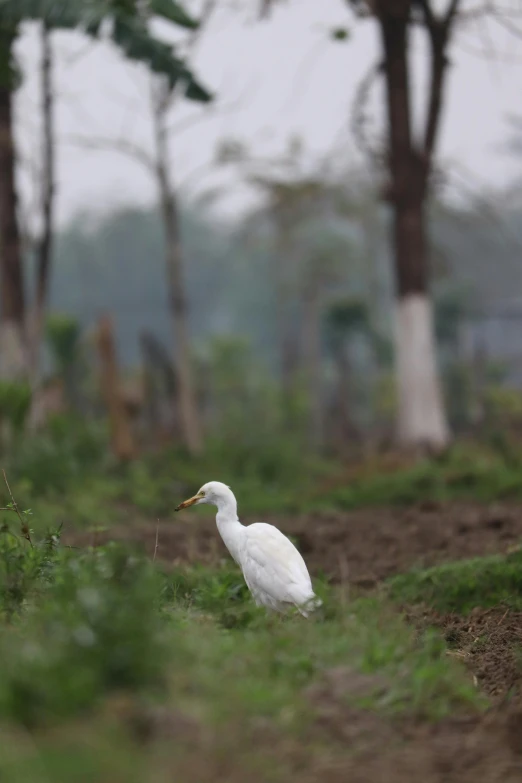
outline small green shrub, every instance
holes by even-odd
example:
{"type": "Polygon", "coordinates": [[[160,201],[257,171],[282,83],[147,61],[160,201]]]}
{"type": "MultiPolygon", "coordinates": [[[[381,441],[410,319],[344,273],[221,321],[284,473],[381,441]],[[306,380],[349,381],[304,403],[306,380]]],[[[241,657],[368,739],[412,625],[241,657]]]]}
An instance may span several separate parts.
{"type": "Polygon", "coordinates": [[[14,434],[20,434],[23,430],[30,410],[32,395],[30,386],[27,382],[17,381],[0,380],[0,419],[8,422],[14,434]]]}
{"type": "Polygon", "coordinates": [[[46,334],[47,340],[52,352],[54,360],[60,373],[66,372],[75,362],[80,334],[80,326],[76,318],[65,314],[57,313],[53,313],[48,316],[46,326],[46,334]]]}
{"type": "Polygon", "coordinates": [[[31,545],[23,538],[12,533],[9,527],[5,523],[0,530],[0,614],[9,621],[29,600],[34,600],[41,590],[52,582],[59,553],[60,531],[53,531],[31,545]]]}
{"type": "Polygon", "coordinates": [[[100,469],[107,460],[105,428],[72,415],[54,416],[43,432],[21,439],[7,461],[10,473],[15,481],[23,480],[29,493],[33,495],[41,495],[64,491],[74,480],[83,479],[95,468],[100,469]]]}
{"type": "Polygon", "coordinates": [[[159,605],[161,593],[159,576],[151,564],[114,545],[96,551],[65,556],[55,569],[53,579],[45,591],[45,600],[29,609],[24,623],[0,633],[0,652],[3,663],[0,685],[0,715],[29,727],[72,715],[94,706],[103,696],[113,691],[139,692],[145,689],[158,689],[164,683],[165,649],[161,632],[159,605]]]}
{"type": "Polygon", "coordinates": [[[253,622],[260,614],[252,599],[243,577],[237,566],[228,563],[220,568],[210,570],[204,567],[178,568],[170,572],[166,578],[164,590],[164,600],[168,603],[174,603],[178,606],[212,615],[218,624],[227,628],[244,628],[253,622]]]}

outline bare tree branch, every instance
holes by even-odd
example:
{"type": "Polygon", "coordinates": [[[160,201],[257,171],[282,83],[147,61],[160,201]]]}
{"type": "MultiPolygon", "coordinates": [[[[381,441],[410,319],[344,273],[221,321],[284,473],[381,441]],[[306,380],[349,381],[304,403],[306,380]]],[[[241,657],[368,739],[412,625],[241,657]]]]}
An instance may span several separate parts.
{"type": "Polygon", "coordinates": [[[242,94],[228,104],[216,105],[210,104],[207,110],[180,120],[166,129],[169,136],[173,135],[177,135],[197,125],[214,118],[234,111],[241,106],[245,94],[251,92],[251,88],[245,88],[242,94]]]}
{"type": "Polygon", "coordinates": [[[292,84],[290,88],[288,97],[284,100],[283,109],[287,112],[291,109],[295,110],[296,104],[299,105],[299,101],[307,94],[308,81],[314,69],[317,69],[317,62],[319,58],[330,46],[330,41],[326,38],[319,38],[305,55],[297,68],[292,80],[292,84]]]}
{"type": "Polygon", "coordinates": [[[444,23],[447,27],[450,25],[457,13],[460,0],[451,0],[448,10],[444,19],[444,23]]]}
{"type": "Polygon", "coordinates": [[[105,137],[84,136],[74,134],[63,137],[63,141],[68,144],[97,152],[116,152],[129,158],[141,164],[150,173],[155,173],[156,169],[156,163],[154,159],[144,148],[137,144],[126,139],[113,139],[105,137]]]}
{"type": "Polygon", "coordinates": [[[497,201],[484,193],[483,186],[478,181],[473,182],[474,176],[461,161],[453,160],[448,162],[447,167],[451,174],[455,187],[465,193],[480,210],[482,216],[489,220],[492,226],[499,230],[499,237],[504,241],[505,245],[520,253],[522,244],[517,233],[500,209],[497,201]]]}
{"type": "Polygon", "coordinates": [[[447,64],[444,44],[440,49],[438,45],[432,44],[432,53],[431,80],[429,103],[426,121],[426,127],[423,146],[423,152],[427,169],[431,166],[431,162],[433,154],[439,122],[442,100],[442,89],[445,69],[447,64]]]}
{"type": "Polygon", "coordinates": [[[423,13],[419,14],[411,14],[410,23],[416,26],[426,27],[428,16],[433,21],[429,23],[451,24],[449,23],[462,24],[469,23],[485,16],[491,11],[489,2],[484,3],[468,9],[458,8],[459,0],[455,3],[451,2],[445,14],[440,15],[435,13],[431,4],[431,0],[416,0],[418,9],[423,13]]]}
{"type": "Polygon", "coordinates": [[[425,23],[428,28],[434,28],[438,24],[438,20],[433,11],[430,4],[430,0],[418,0],[418,4],[423,11],[425,23]]]}
{"type": "Polygon", "coordinates": [[[522,29],[515,24],[507,17],[503,16],[494,9],[492,7],[490,13],[498,24],[511,34],[518,38],[522,38],[522,29]]]}
{"type": "Polygon", "coordinates": [[[482,60],[489,60],[494,57],[495,62],[510,65],[518,66],[522,64],[522,57],[507,56],[498,52],[494,52],[494,54],[487,54],[483,49],[479,49],[473,46],[460,42],[459,47],[467,54],[482,60]]]}
{"type": "Polygon", "coordinates": [[[206,162],[197,166],[190,172],[184,178],[179,184],[180,190],[189,191],[195,187],[195,182],[197,184],[199,180],[204,179],[207,174],[215,169],[214,160],[209,162],[206,162]]]}
{"type": "Polygon", "coordinates": [[[382,73],[383,66],[382,61],[371,65],[366,74],[360,82],[355,92],[354,99],[352,103],[350,124],[353,136],[356,144],[367,159],[375,163],[379,163],[382,158],[382,152],[372,148],[366,132],[367,128],[367,115],[365,111],[369,98],[371,89],[376,80],[382,73]]]}
{"type": "Polygon", "coordinates": [[[436,139],[442,102],[442,95],[444,76],[448,62],[446,52],[452,24],[458,9],[460,0],[451,0],[448,10],[444,16],[439,17],[434,13],[429,0],[418,0],[423,11],[430,42],[431,52],[431,81],[429,95],[429,100],[423,146],[422,150],[426,169],[426,175],[429,175],[436,139]]]}

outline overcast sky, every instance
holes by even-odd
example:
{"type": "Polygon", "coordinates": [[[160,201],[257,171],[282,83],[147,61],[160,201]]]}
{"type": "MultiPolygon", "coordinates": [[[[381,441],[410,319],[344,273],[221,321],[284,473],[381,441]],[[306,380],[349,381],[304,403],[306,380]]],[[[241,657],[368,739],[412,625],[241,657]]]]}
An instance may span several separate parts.
{"type": "MultiPolygon", "coordinates": [[[[350,107],[359,82],[378,57],[379,45],[375,24],[352,20],[343,0],[290,0],[275,11],[269,21],[260,22],[250,15],[225,9],[216,15],[201,39],[195,58],[195,71],[217,93],[216,116],[190,128],[172,141],[173,162],[178,180],[202,188],[209,185],[208,167],[217,140],[224,136],[239,137],[249,142],[259,156],[281,152],[290,134],[301,134],[312,159],[327,154],[332,148],[349,153],[353,146],[349,127],[350,107]],[[350,40],[342,45],[328,41],[328,30],[337,25],[350,26],[350,40]],[[237,106],[236,110],[220,112],[219,104],[237,106]]],[[[151,150],[147,76],[139,66],[130,66],[106,46],[88,44],[79,36],[62,33],[54,36],[57,63],[55,73],[58,90],[59,176],[58,209],[61,223],[84,209],[103,213],[120,204],[151,203],[155,196],[154,185],[144,167],[117,153],[96,153],[70,144],[70,137],[80,135],[129,140],[151,150]]],[[[521,41],[501,31],[497,24],[481,22],[461,34],[454,43],[440,148],[441,159],[451,162],[456,181],[475,192],[483,184],[501,187],[522,170],[522,166],[499,151],[506,134],[506,116],[511,112],[522,114],[522,56],[515,53],[521,41]]],[[[18,53],[27,76],[16,105],[20,148],[27,165],[21,178],[26,201],[30,194],[27,163],[38,155],[38,96],[36,68],[40,54],[37,32],[28,26],[18,43],[18,53]]],[[[418,118],[424,92],[425,48],[420,37],[414,47],[415,79],[418,118]]],[[[244,197],[232,188],[227,209],[240,211],[244,197]]],[[[184,104],[173,117],[173,124],[201,110],[184,104]]],[[[381,95],[377,88],[371,103],[378,131],[381,95]]]]}

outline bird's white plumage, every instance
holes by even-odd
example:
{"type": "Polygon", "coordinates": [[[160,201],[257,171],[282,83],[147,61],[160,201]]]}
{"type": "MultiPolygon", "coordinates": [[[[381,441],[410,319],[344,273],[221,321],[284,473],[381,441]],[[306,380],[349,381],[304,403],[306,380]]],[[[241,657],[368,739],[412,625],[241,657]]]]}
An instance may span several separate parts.
{"type": "Polygon", "coordinates": [[[240,563],[245,579],[257,604],[268,605],[274,609],[283,609],[285,604],[290,605],[302,606],[314,597],[311,580],[303,558],[291,541],[274,526],[264,523],[256,523],[244,528],[240,550],[240,563]]]}
{"type": "Polygon", "coordinates": [[[300,553],[290,540],[274,526],[266,523],[257,523],[247,526],[242,525],[237,516],[237,502],[231,490],[219,482],[208,482],[189,503],[209,503],[217,506],[218,510],[216,518],[217,527],[225,544],[242,571],[243,575],[257,605],[261,605],[276,611],[282,611],[295,605],[304,616],[322,603],[314,594],[310,577],[305,563],[300,553]]]}

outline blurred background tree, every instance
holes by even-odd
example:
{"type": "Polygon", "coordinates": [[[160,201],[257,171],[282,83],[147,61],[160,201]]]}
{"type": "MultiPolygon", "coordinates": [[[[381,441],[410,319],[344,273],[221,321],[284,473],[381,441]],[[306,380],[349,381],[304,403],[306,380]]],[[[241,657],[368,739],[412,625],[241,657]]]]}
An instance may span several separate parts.
{"type": "MultiPolygon", "coordinates": [[[[256,140],[224,132],[195,176],[210,180],[190,199],[175,164],[178,134],[211,120],[214,108],[185,113],[182,97],[206,107],[212,95],[194,77],[189,60],[196,58],[203,34],[210,41],[223,14],[237,13],[216,2],[135,4],[100,3],[94,16],[81,4],[27,3],[4,3],[4,149],[0,152],[2,244],[2,311],[6,333],[24,350],[0,352],[8,377],[30,383],[47,400],[52,368],[63,381],[69,405],[97,419],[103,412],[95,365],[80,337],[94,331],[102,313],[111,313],[119,365],[114,379],[144,449],[164,440],[179,441],[191,456],[202,456],[206,437],[242,441],[241,430],[255,428],[259,439],[292,440],[311,454],[355,456],[372,447],[444,447],[453,429],[458,436],[490,427],[503,392],[519,384],[518,305],[510,300],[522,283],[519,261],[521,201],[515,182],[504,194],[480,192],[457,201],[446,197],[434,159],[445,86],[445,59],[456,21],[466,24],[467,4],[448,3],[442,16],[425,0],[350,4],[349,25],[323,30],[325,45],[346,44],[347,53],[361,19],[378,25],[383,62],[370,70],[355,92],[350,128],[366,159],[339,147],[318,156],[300,131],[289,133],[283,147],[263,155],[256,140]],[[82,132],[83,153],[115,154],[141,166],[156,188],[157,204],[141,206],[134,202],[98,214],[89,208],[56,230],[54,201],[59,190],[55,159],[63,144],[55,128],[58,94],[54,84],[63,67],[54,56],[54,30],[80,30],[86,40],[101,36],[130,58],[146,64],[139,72],[152,103],[145,113],[149,132],[138,143],[125,125],[120,138],[82,132]],[[27,230],[27,204],[17,196],[15,172],[24,163],[14,144],[17,128],[12,116],[13,94],[31,76],[39,82],[41,142],[36,230],[27,230]],[[423,129],[413,128],[414,105],[407,53],[416,30],[424,31],[431,90],[423,129]],[[28,23],[38,30],[36,73],[17,65],[13,47],[28,23]],[[383,76],[387,99],[378,101],[387,129],[371,139],[366,114],[377,98],[376,81],[383,76]],[[30,342],[45,337],[48,349],[37,362],[42,373],[27,373],[40,351],[30,351],[30,342]],[[234,192],[246,201],[239,214],[229,215],[225,205],[234,192]],[[45,331],[36,326],[50,308],[45,331]],[[77,376],[82,359],[81,396],[77,376]]],[[[507,154],[517,154],[519,123],[513,116],[508,125],[507,154]]]]}
{"type": "Polygon", "coordinates": [[[3,238],[0,271],[2,298],[0,333],[0,370],[5,378],[28,375],[31,355],[35,364],[39,349],[29,341],[40,341],[47,295],[53,226],[54,168],[53,164],[55,140],[52,135],[53,93],[51,74],[52,51],[49,35],[52,30],[80,30],[89,36],[96,37],[106,30],[110,30],[110,38],[125,56],[146,64],[151,71],[162,75],[171,90],[176,86],[188,99],[207,102],[211,96],[198,82],[169,45],[154,37],[148,26],[150,15],[185,28],[196,29],[198,25],[177,2],[141,4],[133,0],[123,4],[114,0],[108,0],[96,5],[73,1],[66,4],[45,0],[4,0],[0,6],[0,196],[0,228],[3,238]],[[16,155],[14,138],[13,97],[23,77],[17,66],[14,51],[15,43],[24,22],[37,20],[43,28],[42,44],[43,48],[42,71],[44,134],[42,173],[42,207],[44,226],[39,248],[34,313],[30,323],[25,302],[24,271],[15,179],[16,155]]]}

